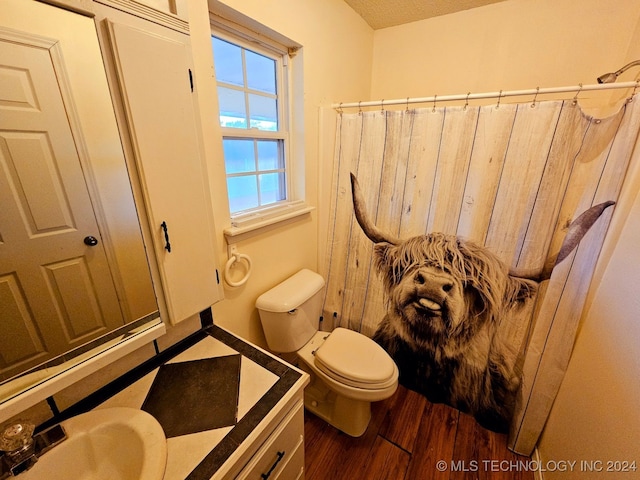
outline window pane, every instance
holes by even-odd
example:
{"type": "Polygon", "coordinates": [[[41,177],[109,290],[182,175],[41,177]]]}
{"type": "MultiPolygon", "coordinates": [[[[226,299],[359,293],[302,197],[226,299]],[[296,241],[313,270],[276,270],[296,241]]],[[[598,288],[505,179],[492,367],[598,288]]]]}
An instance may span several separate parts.
{"type": "Polygon", "coordinates": [[[280,124],[279,117],[288,110],[286,98],[281,98],[282,91],[286,90],[286,85],[279,85],[280,80],[287,81],[283,69],[283,61],[280,55],[265,52],[258,53],[258,46],[246,39],[231,42],[212,36],[216,82],[217,80],[220,125],[225,129],[237,128],[245,131],[235,134],[229,130],[224,130],[223,149],[230,208],[232,215],[243,214],[287,200],[287,163],[285,143],[287,121],[280,124]],[[274,131],[283,135],[273,135],[274,131]]]}
{"type": "Polygon", "coordinates": [[[224,156],[226,171],[227,175],[236,173],[249,172],[255,171],[255,162],[254,143],[252,139],[247,140],[231,139],[224,139],[223,142],[224,156]]]}
{"type": "Polygon", "coordinates": [[[283,160],[279,154],[279,141],[275,140],[257,140],[258,160],[258,170],[272,170],[282,168],[284,167],[283,160]]]}
{"type": "Polygon", "coordinates": [[[261,130],[276,131],[278,130],[277,108],[275,99],[259,95],[249,94],[250,116],[250,128],[257,128],[261,130]]]}
{"type": "Polygon", "coordinates": [[[286,199],[285,177],[283,173],[271,173],[269,174],[265,174],[259,175],[261,199],[261,204],[265,205],[286,199]]]}
{"type": "Polygon", "coordinates": [[[220,114],[220,124],[224,127],[247,128],[247,122],[244,92],[222,87],[218,87],[219,106],[220,114]]]}
{"type": "Polygon", "coordinates": [[[214,60],[216,76],[218,81],[240,86],[244,86],[241,48],[237,46],[212,36],[212,42],[214,54],[214,60]]]}
{"type": "Polygon", "coordinates": [[[247,83],[249,88],[273,94],[276,94],[276,82],[275,69],[276,61],[246,49],[245,53],[247,76],[247,83]]]}
{"type": "Polygon", "coordinates": [[[258,199],[256,176],[250,175],[251,176],[233,177],[228,177],[227,181],[230,209],[231,213],[233,213],[259,206],[258,199]]]}

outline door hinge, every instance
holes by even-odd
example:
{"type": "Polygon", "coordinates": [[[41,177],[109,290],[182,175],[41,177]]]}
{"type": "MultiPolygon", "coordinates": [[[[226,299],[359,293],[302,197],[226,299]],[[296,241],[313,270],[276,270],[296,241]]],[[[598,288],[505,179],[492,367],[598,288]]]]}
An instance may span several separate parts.
{"type": "Polygon", "coordinates": [[[193,77],[192,70],[190,69],[188,70],[189,74],[189,79],[191,91],[193,94],[194,88],[193,77]]]}
{"type": "Polygon", "coordinates": [[[218,269],[216,269],[216,281],[219,286],[220,282],[220,281],[218,269]]]}

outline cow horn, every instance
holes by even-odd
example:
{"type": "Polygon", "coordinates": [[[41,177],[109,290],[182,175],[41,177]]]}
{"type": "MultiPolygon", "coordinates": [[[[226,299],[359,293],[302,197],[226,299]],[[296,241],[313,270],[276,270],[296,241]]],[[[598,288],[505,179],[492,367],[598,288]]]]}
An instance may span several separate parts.
{"type": "Polygon", "coordinates": [[[510,275],[517,277],[540,281],[550,279],[553,268],[565,259],[578,245],[581,240],[596,221],[601,216],[605,209],[615,204],[613,201],[607,201],[589,208],[579,216],[570,224],[566,235],[562,245],[558,253],[549,257],[545,263],[541,271],[535,272],[530,270],[514,269],[510,269],[510,275]]]}
{"type": "Polygon", "coordinates": [[[399,244],[400,240],[390,235],[384,233],[374,225],[369,218],[366,211],[366,206],[363,195],[360,189],[357,179],[353,173],[351,173],[352,197],[353,197],[354,213],[359,224],[366,236],[375,243],[381,243],[385,242],[395,245],[399,244]]]}

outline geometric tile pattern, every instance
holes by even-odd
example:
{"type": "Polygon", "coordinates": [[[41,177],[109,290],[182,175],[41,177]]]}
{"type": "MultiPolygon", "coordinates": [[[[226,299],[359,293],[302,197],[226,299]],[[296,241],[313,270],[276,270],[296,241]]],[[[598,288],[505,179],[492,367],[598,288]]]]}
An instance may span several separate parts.
{"type": "Polygon", "coordinates": [[[155,417],[163,428],[167,438],[236,425],[237,418],[241,354],[172,363],[161,365],[147,396],[141,408],[155,417]]]}

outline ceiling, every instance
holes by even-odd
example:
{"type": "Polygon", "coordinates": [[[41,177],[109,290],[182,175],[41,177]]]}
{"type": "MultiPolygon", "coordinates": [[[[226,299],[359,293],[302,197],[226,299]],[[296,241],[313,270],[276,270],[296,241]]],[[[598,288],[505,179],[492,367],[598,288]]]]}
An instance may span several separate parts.
{"type": "Polygon", "coordinates": [[[500,2],[505,0],[345,0],[374,30],[416,21],[457,12],[500,2]]]}

